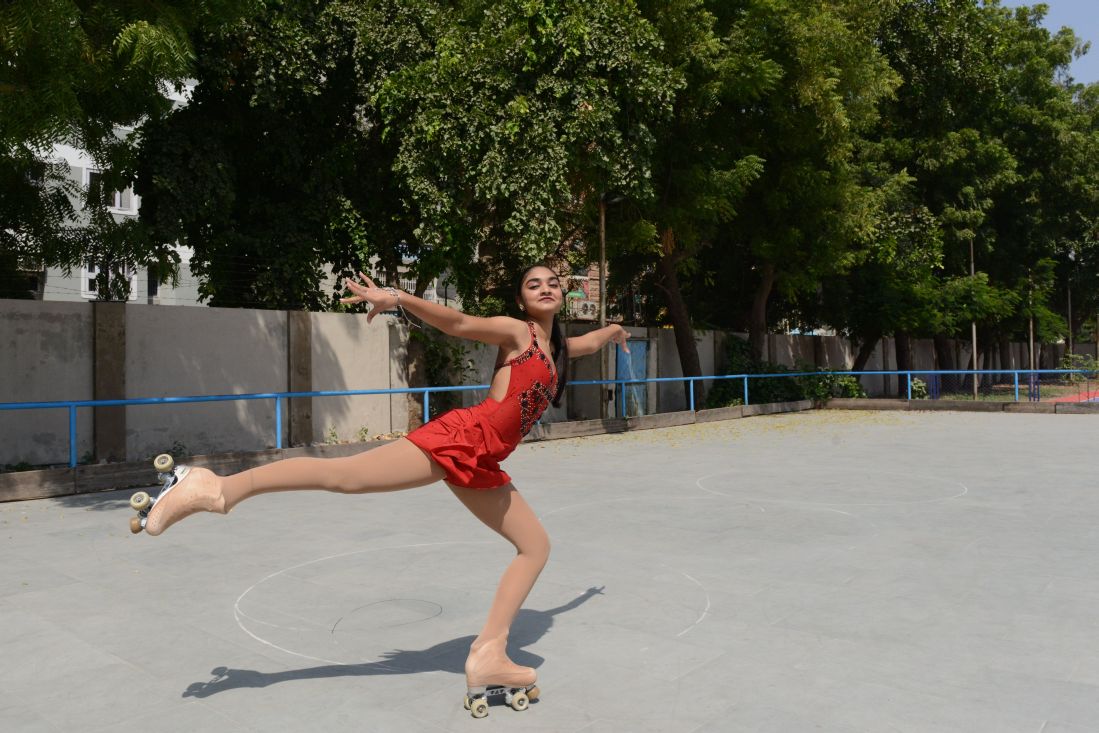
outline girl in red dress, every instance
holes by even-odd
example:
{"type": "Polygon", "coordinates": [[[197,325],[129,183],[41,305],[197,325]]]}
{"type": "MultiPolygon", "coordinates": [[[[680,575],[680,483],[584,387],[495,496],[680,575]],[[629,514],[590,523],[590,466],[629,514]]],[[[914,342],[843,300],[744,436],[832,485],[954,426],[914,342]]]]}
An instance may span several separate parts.
{"type": "Polygon", "coordinates": [[[472,644],[465,665],[467,688],[466,706],[479,718],[488,711],[484,696],[503,690],[514,708],[537,696],[535,669],[514,664],[505,654],[509,628],[547,560],[550,546],[546,531],[499,464],[516,447],[549,404],[558,405],[566,383],[567,359],[594,353],[611,341],[625,345],[627,332],[615,324],[577,337],[564,338],[557,316],[565,300],[557,273],[541,264],[526,270],[519,281],[515,299],[526,320],[501,316],[489,318],[474,317],[390,288],[377,287],[367,276],[345,282],[352,294],[341,303],[371,303],[368,322],[380,311],[400,307],[447,334],[498,346],[497,364],[487,398],[475,407],[454,409],[400,439],[354,456],[339,458],[289,458],[230,476],[219,476],[203,468],[176,468],[177,482],[159,496],[146,516],[144,530],[156,536],[182,518],[200,511],[226,513],[243,500],[264,492],[315,489],[346,493],[368,493],[413,488],[444,480],[461,502],[483,522],[512,543],[518,552],[503,574],[483,629],[472,644]]]}

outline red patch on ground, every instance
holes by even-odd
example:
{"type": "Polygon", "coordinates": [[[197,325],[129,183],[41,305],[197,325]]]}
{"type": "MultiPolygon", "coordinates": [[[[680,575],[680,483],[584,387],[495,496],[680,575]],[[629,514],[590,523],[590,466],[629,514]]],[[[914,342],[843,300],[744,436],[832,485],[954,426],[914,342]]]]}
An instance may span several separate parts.
{"type": "Polygon", "coordinates": [[[1071,403],[1076,402],[1084,402],[1099,398],[1099,390],[1082,390],[1075,395],[1070,395],[1057,398],[1049,401],[1056,403],[1063,403],[1067,402],[1071,403]]]}

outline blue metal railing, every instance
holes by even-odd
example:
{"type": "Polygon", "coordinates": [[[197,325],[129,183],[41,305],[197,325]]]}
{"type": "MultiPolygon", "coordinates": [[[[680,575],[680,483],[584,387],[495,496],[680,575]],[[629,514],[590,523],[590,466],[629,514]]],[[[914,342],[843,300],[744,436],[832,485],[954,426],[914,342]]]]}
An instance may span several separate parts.
{"type": "MultiPolygon", "coordinates": [[[[430,421],[430,395],[434,393],[487,390],[491,385],[464,385],[414,388],[251,393],[246,394],[93,400],[0,403],[0,411],[39,409],[67,409],[69,418],[69,467],[77,466],[77,412],[78,408],[260,400],[275,400],[276,448],[283,448],[282,412],[284,400],[296,398],[414,394],[423,394],[423,421],[430,421]]],[[[688,393],[688,410],[696,412],[695,383],[701,381],[743,380],[743,405],[749,404],[749,380],[822,376],[906,376],[908,400],[912,399],[913,375],[1013,375],[1014,401],[1019,401],[1020,374],[1028,375],[1029,385],[1042,375],[1096,375],[1094,371],[1079,369],[1015,370],[992,369],[988,370],[926,370],[842,372],[818,371],[752,374],[715,375],[635,379],[588,380],[569,381],[568,387],[607,385],[616,385],[616,394],[620,399],[619,415],[626,415],[626,385],[672,382],[686,383],[688,393]]]]}

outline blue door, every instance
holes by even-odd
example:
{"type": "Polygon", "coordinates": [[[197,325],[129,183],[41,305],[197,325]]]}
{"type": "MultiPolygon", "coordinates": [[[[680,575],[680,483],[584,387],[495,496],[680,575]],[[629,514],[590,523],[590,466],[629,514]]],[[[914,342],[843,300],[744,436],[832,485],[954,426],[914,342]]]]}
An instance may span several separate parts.
{"type": "MultiPolygon", "coordinates": [[[[616,348],[616,379],[624,380],[647,379],[647,361],[648,339],[628,339],[629,354],[625,353],[620,346],[616,348]]],[[[647,414],[647,385],[643,384],[625,385],[625,397],[626,403],[624,416],[631,417],[647,414]]],[[[622,398],[619,394],[616,403],[618,411],[622,409],[622,398]]]]}

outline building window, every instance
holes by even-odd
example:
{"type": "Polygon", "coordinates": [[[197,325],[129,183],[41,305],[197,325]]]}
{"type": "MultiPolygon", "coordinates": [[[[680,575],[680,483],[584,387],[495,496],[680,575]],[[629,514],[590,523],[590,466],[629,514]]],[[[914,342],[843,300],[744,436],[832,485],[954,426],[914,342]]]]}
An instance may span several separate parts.
{"type": "MultiPolygon", "coordinates": [[[[96,261],[92,259],[87,259],[83,270],[81,284],[81,297],[88,299],[98,299],[99,296],[97,278],[101,271],[96,261]]],[[[129,268],[124,268],[122,277],[127,277],[129,281],[129,300],[136,300],[138,296],[137,289],[137,278],[136,273],[130,271],[129,268]]]]}
{"type": "Polygon", "coordinates": [[[102,203],[113,213],[132,215],[136,214],[136,200],[131,187],[121,191],[105,191],[102,187],[102,174],[98,171],[88,171],[88,188],[97,191],[102,195],[102,203]]]}

